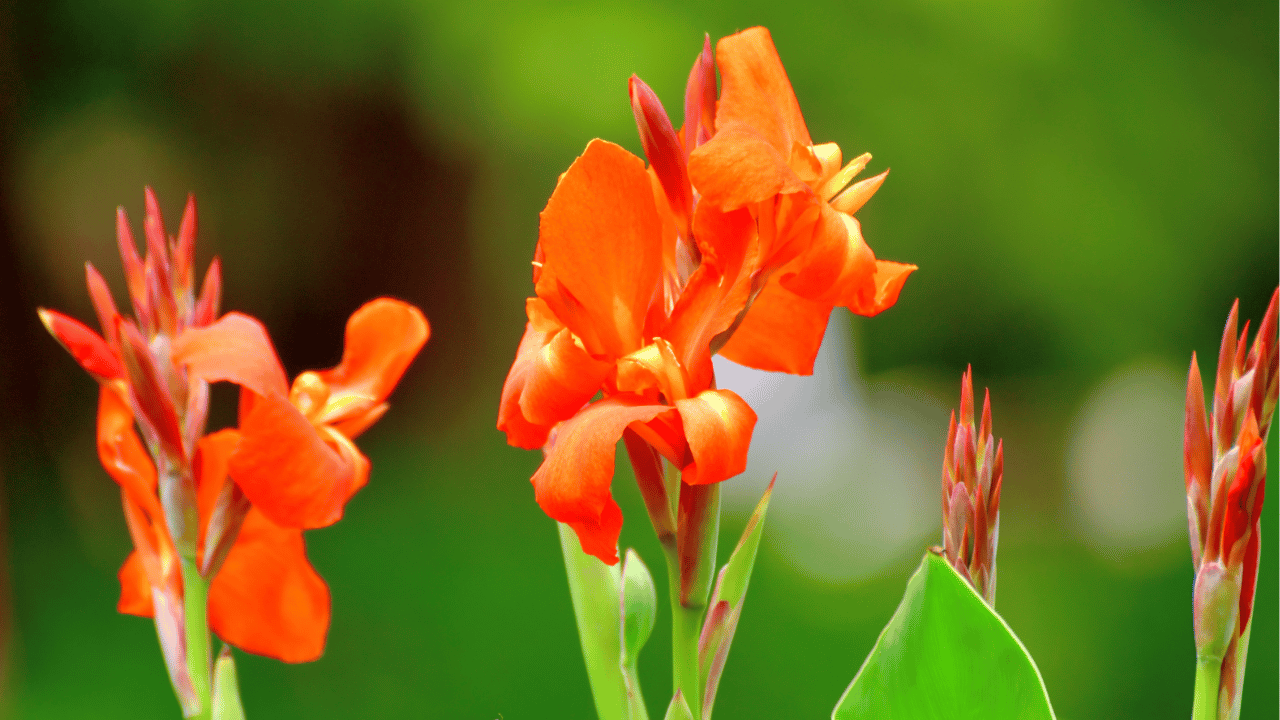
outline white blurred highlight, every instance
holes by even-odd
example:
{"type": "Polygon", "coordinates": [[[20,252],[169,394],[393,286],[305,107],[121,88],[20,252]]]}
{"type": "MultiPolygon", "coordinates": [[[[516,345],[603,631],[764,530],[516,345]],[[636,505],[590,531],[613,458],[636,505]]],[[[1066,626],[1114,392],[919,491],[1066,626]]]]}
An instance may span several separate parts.
{"type": "Polygon", "coordinates": [[[805,575],[828,582],[847,583],[868,577],[906,554],[917,554],[939,541],[939,483],[947,417],[940,403],[892,388],[867,387],[857,375],[847,313],[838,309],[832,316],[811,377],[757,371],[716,356],[717,386],[738,392],[758,414],[746,473],[722,486],[727,507],[745,513],[754,506],[772,473],[778,472],[765,539],[805,575]]]}
{"type": "Polygon", "coordinates": [[[1186,513],[1182,461],[1182,430],[1185,405],[1185,382],[1181,374],[1162,364],[1146,361],[1117,369],[1093,390],[1075,420],[1067,454],[1067,488],[1070,511],[1081,540],[1100,554],[1116,560],[1170,543],[1186,531],[1186,513]]]}

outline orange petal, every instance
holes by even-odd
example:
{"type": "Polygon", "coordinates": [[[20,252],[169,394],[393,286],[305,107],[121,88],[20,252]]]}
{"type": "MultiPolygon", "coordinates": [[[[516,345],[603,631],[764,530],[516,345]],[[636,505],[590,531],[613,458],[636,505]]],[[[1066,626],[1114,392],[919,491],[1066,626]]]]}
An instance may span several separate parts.
{"type": "Polygon", "coordinates": [[[198,445],[196,477],[197,505],[200,531],[199,536],[199,546],[204,548],[206,526],[216,505],[229,471],[230,458],[241,438],[241,433],[237,429],[228,428],[200,438],[198,445]]]}
{"type": "Polygon", "coordinates": [[[256,397],[250,411],[242,418],[240,428],[242,439],[230,457],[230,474],[251,502],[276,523],[286,527],[315,528],[330,525],[341,517],[345,503],[358,488],[359,477],[352,463],[327,443],[308,420],[287,399],[274,395],[256,397]]]}
{"type": "Polygon", "coordinates": [[[682,469],[682,481],[689,485],[717,483],[745,471],[751,436],[757,417],[750,407],[735,393],[729,390],[706,390],[693,398],[676,401],[676,407],[681,417],[693,462],[682,469]]]}
{"type": "Polygon", "coordinates": [[[255,508],[246,517],[236,543],[210,586],[208,608],[209,624],[221,639],[246,651],[293,663],[315,660],[322,655],[330,618],[331,603],[328,587],[308,561],[301,530],[278,527],[255,508]]]}
{"type": "Polygon", "coordinates": [[[531,321],[527,325],[514,361],[503,386],[496,428],[505,433],[509,444],[527,449],[538,449],[546,443],[550,427],[532,423],[524,417],[520,401],[526,384],[543,346],[547,344],[552,333],[538,330],[531,321]]]}
{"type": "Polygon", "coordinates": [[[58,312],[41,308],[37,311],[41,320],[52,336],[70,352],[74,360],[96,379],[102,381],[124,377],[124,369],[118,356],[103,338],[82,323],[58,312]]]}
{"type": "Polygon", "coordinates": [[[117,606],[117,612],[151,618],[154,613],[151,590],[146,571],[139,554],[136,550],[131,552],[118,572],[118,578],[121,585],[121,593],[117,606]]]}
{"type": "Polygon", "coordinates": [[[236,312],[231,312],[207,327],[189,328],[179,335],[173,346],[173,359],[176,364],[187,365],[190,376],[211,382],[228,381],[245,387],[259,395],[277,394],[283,396],[287,394],[288,387],[284,372],[264,326],[255,318],[236,312]]]}
{"type": "Polygon", "coordinates": [[[811,206],[817,210],[816,216],[802,215],[801,218],[813,218],[812,224],[802,220],[780,230],[780,234],[794,235],[786,240],[801,249],[802,255],[785,268],[781,280],[783,286],[801,296],[833,305],[842,305],[841,300],[855,289],[868,285],[874,272],[875,256],[863,238],[858,220],[837,212],[824,203],[814,201],[811,206]]]}
{"type": "Polygon", "coordinates": [[[770,280],[765,286],[747,312],[743,321],[720,351],[721,355],[739,364],[763,370],[803,375],[812,374],[814,362],[825,332],[832,306],[800,297],[783,287],[775,280],[770,280]]]}
{"type": "Polygon", "coordinates": [[[100,461],[104,468],[130,498],[152,516],[159,517],[163,515],[156,493],[157,477],[153,462],[134,429],[134,418],[129,404],[113,386],[103,385],[100,389],[99,407],[97,425],[97,447],[100,461]]]}
{"type": "Polygon", "coordinates": [[[374,405],[386,398],[429,337],[430,329],[426,319],[415,306],[389,298],[379,298],[365,304],[350,317],[346,327],[344,353],[341,363],[335,368],[318,373],[330,387],[330,404],[341,403],[343,396],[352,395],[371,400],[374,405]]]}
{"type": "Polygon", "coordinates": [[[532,424],[550,426],[572,416],[595,395],[613,364],[593,359],[586,351],[576,344],[569,329],[562,329],[540,348],[530,367],[519,402],[524,417],[532,424]]]}
{"type": "Polygon", "coordinates": [[[755,27],[718,40],[715,57],[721,73],[721,93],[716,112],[717,131],[723,131],[730,123],[742,123],[757,129],[778,152],[789,158],[794,145],[809,146],[813,144],[806,127],[794,92],[767,29],[755,27]]]}
{"type": "Polygon", "coordinates": [[[585,552],[611,564],[618,562],[617,541],[622,523],[622,514],[612,497],[610,486],[613,475],[616,443],[630,423],[645,422],[674,409],[664,405],[636,404],[613,396],[593,403],[560,425],[548,449],[546,458],[532,478],[537,502],[549,516],[574,528],[585,552]]]}
{"type": "Polygon", "coordinates": [[[592,355],[621,357],[641,346],[643,322],[660,279],[662,260],[662,228],[645,163],[617,145],[595,139],[561,177],[541,216],[539,241],[545,257],[536,288],[557,316],[579,337],[592,355]]]}
{"type": "Polygon", "coordinates": [[[734,210],[750,203],[761,202],[777,194],[808,191],[808,185],[789,167],[788,157],[775,148],[757,128],[741,124],[731,124],[721,127],[709,141],[692,152],[689,162],[689,174],[694,186],[701,195],[701,202],[708,203],[722,210],[734,210]]]}
{"type": "Polygon", "coordinates": [[[877,260],[875,264],[875,271],[871,282],[857,287],[854,291],[841,298],[842,304],[856,314],[871,317],[894,305],[908,276],[917,269],[916,265],[877,260]]]}
{"type": "Polygon", "coordinates": [[[732,325],[750,298],[753,268],[748,266],[748,254],[754,250],[754,222],[746,210],[725,213],[703,204],[696,212],[695,225],[704,254],[702,264],[694,271],[672,310],[669,324],[662,334],[669,339],[678,357],[691,378],[690,388],[708,387],[710,381],[710,357],[713,340],[732,325]]]}

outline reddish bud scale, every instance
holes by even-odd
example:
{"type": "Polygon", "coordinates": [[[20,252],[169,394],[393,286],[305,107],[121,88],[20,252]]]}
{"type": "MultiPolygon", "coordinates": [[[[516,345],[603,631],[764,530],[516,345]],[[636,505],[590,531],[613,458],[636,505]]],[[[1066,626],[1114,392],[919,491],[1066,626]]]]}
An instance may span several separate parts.
{"type": "Polygon", "coordinates": [[[961,575],[966,578],[989,605],[994,606],[999,517],[999,500],[1003,467],[1003,445],[993,439],[989,390],[985,396],[980,427],[975,428],[971,365],[962,377],[960,420],[952,413],[944,456],[942,480],[943,546],[934,548],[934,552],[944,556],[961,575]]]}
{"type": "Polygon", "coordinates": [[[1196,576],[1193,597],[1197,656],[1222,661],[1220,717],[1232,717],[1238,712],[1258,568],[1260,519],[1265,491],[1265,443],[1275,411],[1277,394],[1277,311],[1280,288],[1273,295],[1251,347],[1248,343],[1249,322],[1238,332],[1238,301],[1231,307],[1220,346],[1211,415],[1206,413],[1201,373],[1194,353],[1188,377],[1184,438],[1184,466],[1190,541],[1196,576]]]}

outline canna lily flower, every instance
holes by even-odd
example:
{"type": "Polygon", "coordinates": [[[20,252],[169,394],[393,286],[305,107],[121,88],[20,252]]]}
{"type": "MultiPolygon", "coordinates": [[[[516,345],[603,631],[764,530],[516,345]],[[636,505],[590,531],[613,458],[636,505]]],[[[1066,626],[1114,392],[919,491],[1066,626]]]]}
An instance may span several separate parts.
{"type": "Polygon", "coordinates": [[[207,621],[214,634],[242,649],[291,662],[313,661],[322,653],[330,615],[329,590],[307,559],[301,530],[329,525],[340,517],[346,500],[367,482],[369,463],[351,441],[387,411],[386,398],[429,335],[429,327],[417,308],[385,297],[366,304],[348,322],[343,360],[335,369],[301,374],[290,388],[263,325],[240,312],[217,318],[221,287],[220,262],[213,259],[198,297],[194,294],[192,266],[196,228],[195,201],[189,198],[177,238],[167,238],[154,193],[146,189],[146,258],[140,258],[123,209],[118,212],[117,233],[135,318],[121,316],[104,281],[91,264],[86,267],[89,290],[103,331],[101,335],[68,316],[42,308],[39,313],[47,328],[100,384],[97,451],[104,467],[121,488],[125,514],[135,548],[121,569],[120,612],[154,617],[172,682],[187,714],[201,710],[198,674],[208,675],[208,659],[188,658],[191,616],[184,598],[194,583],[208,584],[207,621]],[[239,426],[205,435],[209,382],[234,381],[242,386],[239,426]]]}
{"type": "Polygon", "coordinates": [[[953,411],[950,421],[942,477],[943,546],[931,549],[942,556],[968,581],[990,606],[994,607],[996,583],[996,555],[999,531],[999,506],[1003,466],[1003,443],[993,439],[989,389],[985,394],[980,428],[975,426],[971,365],[963,375],[959,424],[953,411]]]}
{"type": "Polygon", "coordinates": [[[1191,550],[1196,572],[1193,599],[1195,641],[1201,670],[1197,682],[1197,709],[1201,708],[1202,692],[1213,694],[1218,718],[1238,717],[1250,632],[1260,550],[1260,522],[1266,478],[1265,446],[1277,403],[1280,356],[1277,344],[1278,289],[1273,295],[1252,346],[1246,351],[1248,323],[1237,337],[1238,302],[1231,308],[1221,346],[1215,380],[1211,427],[1206,414],[1201,375],[1194,352],[1188,379],[1184,457],[1191,550]],[[1202,690],[1200,676],[1207,668],[1215,683],[1202,690]]]}
{"type": "Polygon", "coordinates": [[[228,459],[230,475],[252,504],[280,526],[304,529],[324,527],[340,519],[346,501],[368,482],[369,462],[352,441],[387,411],[385,400],[428,337],[429,328],[423,315],[412,305],[382,297],[359,308],[347,322],[345,351],[341,364],[331,370],[301,372],[290,387],[265,328],[255,319],[233,311],[209,326],[187,330],[174,345],[174,361],[192,377],[205,382],[228,381],[241,385],[239,439],[228,459]]]}
{"type": "Polygon", "coordinates": [[[853,216],[880,188],[889,171],[852,183],[872,158],[863,153],[843,166],[841,150],[835,143],[813,144],[799,105],[767,29],[758,26],[721,39],[716,48],[723,90],[715,110],[715,135],[690,154],[688,172],[704,203],[724,212],[747,211],[757,230],[751,309],[721,352],[726,358],[757,368],[809,375],[832,308],[840,305],[860,315],[873,316],[893,305],[914,265],[878,260],[862,236],[860,224],[853,216]]]}
{"type": "Polygon", "coordinates": [[[685,125],[677,132],[653,91],[635,76],[630,80],[630,99],[649,166],[616,145],[595,139],[560,179],[542,215],[534,263],[535,296],[526,302],[528,324],[504,388],[497,426],[514,446],[545,449],[548,457],[533,478],[538,503],[552,517],[575,528],[585,551],[613,564],[622,518],[610,491],[615,443],[624,438],[651,517],[664,545],[681,531],[668,506],[679,504],[682,516],[697,518],[701,501],[677,487],[679,503],[665,496],[660,457],[681,469],[684,489],[716,483],[742,471],[755,415],[735,393],[716,389],[711,359],[716,352],[757,368],[809,373],[831,309],[838,304],[869,315],[891,306],[912,266],[875,261],[851,216],[883,179],[843,188],[867,159],[839,171],[835,145],[812,148],[786,77],[763,28],[720,42],[725,90],[717,106],[715,67],[709,37],[692,69],[685,93],[685,125]],[[810,158],[814,169],[796,186],[758,187],[776,152],[771,145],[732,141],[753,129],[749,122],[780,111],[810,158]],[[726,178],[748,178],[746,195],[726,178]]]}
{"type": "Polygon", "coordinates": [[[714,484],[743,471],[755,414],[733,391],[714,389],[708,338],[691,338],[684,328],[698,320],[687,315],[699,311],[698,298],[683,296],[669,306],[662,293],[663,245],[675,239],[665,233],[645,163],[615,144],[595,139],[561,178],[542,215],[534,275],[537,296],[527,302],[528,325],[504,389],[498,424],[513,444],[532,449],[546,445],[547,458],[532,479],[538,504],[552,517],[575,528],[584,551],[612,564],[617,562],[616,545],[623,518],[610,490],[616,442],[630,429],[681,470],[684,485],[714,484]],[[601,399],[589,402],[600,391],[601,399]]]}

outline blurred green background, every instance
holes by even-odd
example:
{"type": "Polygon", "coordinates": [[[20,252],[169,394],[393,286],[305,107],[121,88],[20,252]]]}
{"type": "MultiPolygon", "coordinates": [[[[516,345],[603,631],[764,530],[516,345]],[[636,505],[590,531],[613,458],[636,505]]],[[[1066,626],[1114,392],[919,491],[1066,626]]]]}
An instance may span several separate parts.
{"type": "MultiPolygon", "coordinates": [[[[201,202],[199,263],[222,256],[226,307],[262,317],[291,373],[336,362],[346,315],[371,296],[393,294],[423,306],[435,334],[393,399],[394,411],[361,441],[375,470],[339,525],[307,534],[310,557],[331,586],[335,614],[325,657],[298,667],[239,653],[244,700],[250,717],[588,718],[593,714],[555,534],[527,484],[540,456],[508,447],[493,426],[499,389],[521,334],[538,213],[562,170],[597,135],[639,152],[625,81],[635,71],[663,97],[677,122],[684,79],[702,41],[760,23],[770,27],[815,139],[876,154],[871,170],[894,168],[884,190],[859,214],[877,255],[920,265],[897,306],[880,317],[832,325],[853,349],[837,370],[872,398],[862,426],[827,428],[828,445],[914,443],[923,458],[912,471],[837,462],[827,474],[848,484],[806,496],[804,473],[754,463],[726,512],[722,549],[730,546],[766,473],[779,470],[777,504],[716,706],[721,718],[825,718],[891,613],[922,550],[938,536],[936,489],[899,509],[880,505],[900,487],[935,487],[946,420],[966,362],[992,391],[1006,458],[998,608],[1034,655],[1061,718],[1186,717],[1192,690],[1191,573],[1182,508],[1180,400],[1192,349],[1211,374],[1224,317],[1237,296],[1244,318],[1259,318],[1277,281],[1277,9],[1274,2],[1215,4],[1129,0],[1038,0],[764,3],[498,3],[0,0],[0,442],[0,713],[17,718],[167,718],[179,714],[148,621],[115,613],[116,571],[130,547],[115,488],[93,457],[94,386],[41,329],[33,308],[42,304],[91,319],[82,262],[94,261],[123,298],[111,213],[122,203],[140,228],[143,184],[154,185],[172,227],[190,190],[201,202]],[[872,517],[904,529],[890,542],[813,543],[795,529],[818,525],[856,539],[872,517]],[[918,411],[883,414],[878,397],[907,398],[918,411]]],[[[1277,519],[1275,493],[1265,512],[1263,558],[1242,718],[1277,717],[1277,519]]],[[[628,520],[621,538],[660,569],[660,554],[627,469],[613,484],[628,520]]],[[[640,665],[652,712],[659,716],[670,686],[666,610],[640,665]]]]}

